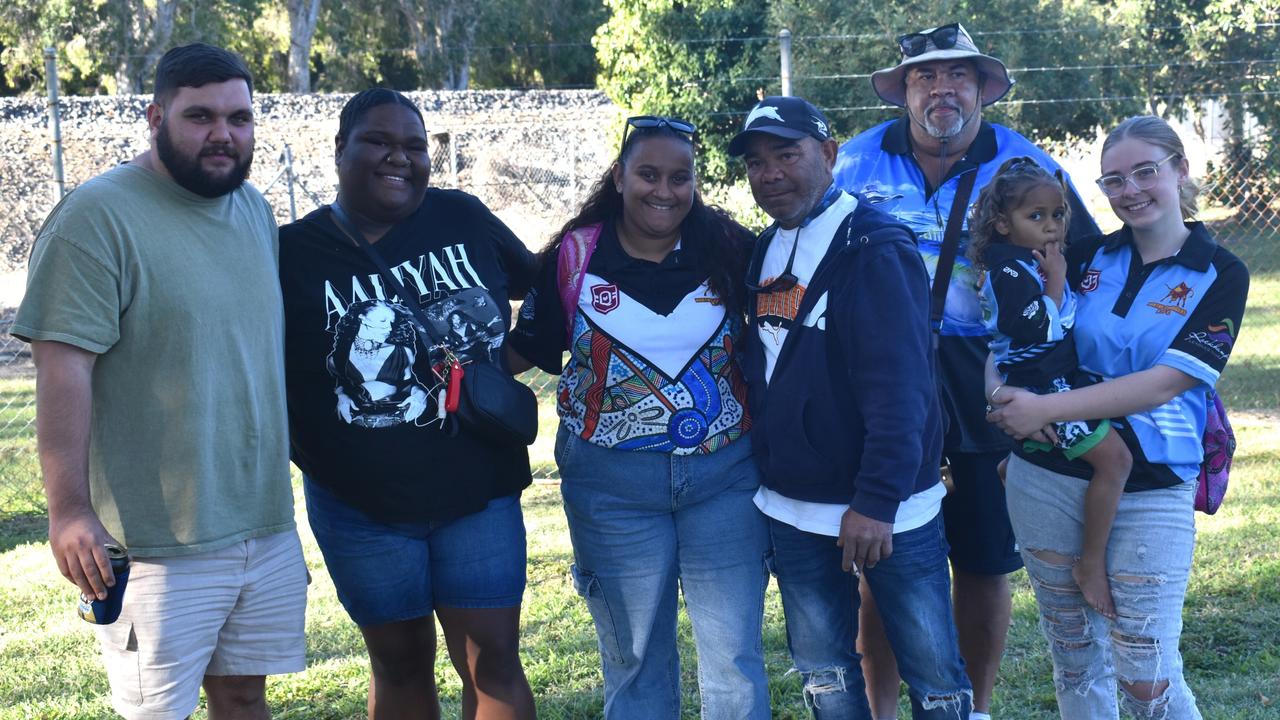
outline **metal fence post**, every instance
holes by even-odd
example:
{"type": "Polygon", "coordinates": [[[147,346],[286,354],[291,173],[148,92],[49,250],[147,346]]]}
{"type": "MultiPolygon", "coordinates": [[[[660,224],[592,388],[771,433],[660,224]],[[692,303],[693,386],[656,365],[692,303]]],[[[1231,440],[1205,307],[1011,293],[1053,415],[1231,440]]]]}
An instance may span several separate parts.
{"type": "Polygon", "coordinates": [[[284,149],[283,158],[285,165],[285,172],[290,213],[290,222],[296,221],[296,204],[294,182],[295,184],[295,176],[293,168],[293,159],[291,147],[288,143],[284,143],[284,149]]]}
{"type": "Polygon", "coordinates": [[[780,61],[781,89],[781,95],[786,96],[791,96],[791,33],[789,29],[783,28],[779,33],[780,61]]]}
{"type": "Polygon", "coordinates": [[[50,127],[52,134],[52,166],[53,176],[51,189],[54,203],[59,202],[63,197],[65,190],[59,108],[58,103],[58,81],[56,59],[56,47],[47,47],[44,51],[46,80],[48,95],[48,110],[50,127]]]}
{"type": "Polygon", "coordinates": [[[454,139],[452,132],[445,133],[448,144],[449,166],[451,179],[454,187],[461,189],[458,167],[458,156],[455,137],[454,139]]]}

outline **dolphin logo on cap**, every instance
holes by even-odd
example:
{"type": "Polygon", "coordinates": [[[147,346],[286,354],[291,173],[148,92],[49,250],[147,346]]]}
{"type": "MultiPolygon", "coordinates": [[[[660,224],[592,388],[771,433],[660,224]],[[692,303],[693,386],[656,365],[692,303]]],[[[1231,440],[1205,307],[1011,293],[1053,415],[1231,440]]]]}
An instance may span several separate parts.
{"type": "Polygon", "coordinates": [[[758,106],[750,112],[745,122],[744,128],[748,128],[757,120],[761,118],[769,118],[778,121],[780,124],[785,122],[779,113],[777,107],[773,106],[758,106]]]}

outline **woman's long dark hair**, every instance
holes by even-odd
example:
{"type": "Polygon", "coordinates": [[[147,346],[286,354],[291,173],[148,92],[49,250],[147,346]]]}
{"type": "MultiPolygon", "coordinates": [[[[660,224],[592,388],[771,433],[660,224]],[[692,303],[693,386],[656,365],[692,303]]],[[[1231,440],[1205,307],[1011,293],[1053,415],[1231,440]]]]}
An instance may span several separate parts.
{"type": "MultiPolygon", "coordinates": [[[[724,302],[728,312],[737,315],[745,314],[746,294],[744,280],[754,235],[718,207],[706,204],[695,189],[692,206],[681,225],[682,243],[704,243],[695,250],[709,271],[708,284],[712,292],[724,302]]],[[[548,243],[540,252],[540,262],[554,264],[563,237],[571,231],[591,225],[613,222],[622,216],[623,206],[622,197],[614,183],[611,166],[595,184],[579,212],[554,234],[548,243]]],[[[653,128],[631,128],[615,162],[623,167],[639,143],[652,138],[673,138],[692,146],[692,139],[664,125],[653,128]]]]}

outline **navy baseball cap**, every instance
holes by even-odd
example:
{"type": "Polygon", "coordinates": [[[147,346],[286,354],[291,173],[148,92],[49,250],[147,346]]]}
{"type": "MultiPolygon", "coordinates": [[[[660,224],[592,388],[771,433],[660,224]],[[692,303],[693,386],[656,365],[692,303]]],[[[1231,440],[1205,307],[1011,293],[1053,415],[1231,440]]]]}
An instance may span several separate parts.
{"type": "Polygon", "coordinates": [[[771,96],[765,98],[755,105],[747,116],[742,130],[729,142],[728,151],[730,156],[742,156],[745,152],[750,133],[764,133],[788,139],[799,139],[807,136],[823,142],[832,138],[829,122],[820,110],[802,98],[790,96],[771,96]]]}

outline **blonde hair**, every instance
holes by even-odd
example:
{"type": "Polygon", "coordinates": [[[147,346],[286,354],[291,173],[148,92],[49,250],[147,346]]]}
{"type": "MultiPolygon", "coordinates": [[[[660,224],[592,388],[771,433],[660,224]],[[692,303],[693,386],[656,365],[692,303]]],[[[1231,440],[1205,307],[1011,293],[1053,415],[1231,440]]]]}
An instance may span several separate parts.
{"type": "MultiPolygon", "coordinates": [[[[1125,139],[1132,138],[1161,149],[1165,152],[1176,155],[1178,160],[1186,161],[1186,154],[1184,146],[1178,135],[1166,121],[1158,117],[1150,115],[1129,117],[1109,133],[1102,146],[1103,156],[1116,144],[1125,139]]],[[[1181,213],[1184,220],[1194,219],[1198,211],[1197,199],[1202,189],[1197,182],[1189,177],[1179,187],[1179,201],[1181,213]]]]}

